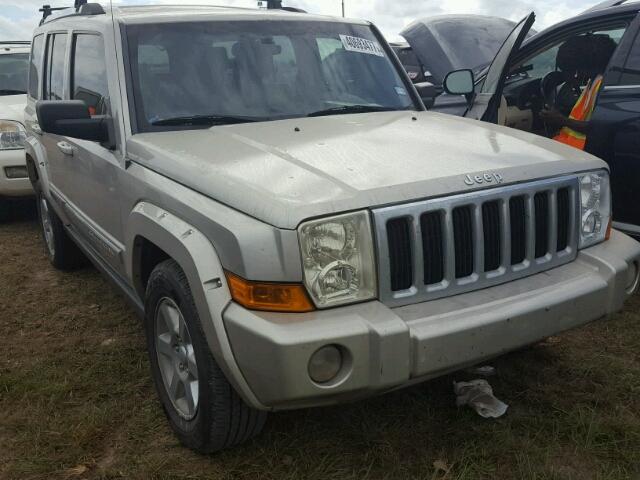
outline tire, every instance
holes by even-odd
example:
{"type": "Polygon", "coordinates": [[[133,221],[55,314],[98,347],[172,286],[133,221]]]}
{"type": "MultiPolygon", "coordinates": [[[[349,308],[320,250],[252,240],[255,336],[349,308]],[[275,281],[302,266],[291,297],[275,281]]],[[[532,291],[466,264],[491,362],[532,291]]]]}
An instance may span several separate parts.
{"type": "Polygon", "coordinates": [[[11,211],[10,205],[9,201],[5,199],[0,197],[0,223],[3,223],[9,220],[11,211]]]}
{"type": "Polygon", "coordinates": [[[173,430],[183,445],[200,453],[209,454],[238,445],[258,435],[263,429],[267,414],[247,406],[229,383],[211,354],[185,274],[175,261],[167,260],[156,267],[150,276],[146,292],[145,311],[145,328],[153,380],[165,413],[173,430]]]}
{"type": "Polygon", "coordinates": [[[67,234],[61,221],[42,192],[43,191],[37,190],[37,203],[38,217],[45,245],[45,250],[51,263],[56,269],[64,271],[70,271],[78,268],[86,263],[86,258],[74,242],[67,234]]]}

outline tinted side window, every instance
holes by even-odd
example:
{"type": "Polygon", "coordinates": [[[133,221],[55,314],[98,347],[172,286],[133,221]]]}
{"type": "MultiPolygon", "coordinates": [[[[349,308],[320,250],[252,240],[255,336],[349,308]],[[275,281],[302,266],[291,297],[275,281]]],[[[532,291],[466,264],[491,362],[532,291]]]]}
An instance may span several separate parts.
{"type": "Polygon", "coordinates": [[[640,32],[635,40],[635,42],[630,53],[624,70],[622,74],[620,84],[623,85],[640,85],[640,32]]]}
{"type": "Polygon", "coordinates": [[[67,34],[56,34],[49,36],[47,70],[47,78],[45,92],[45,99],[52,100],[60,100],[64,99],[65,58],[67,42],[67,34]]]}
{"type": "Polygon", "coordinates": [[[106,105],[108,93],[105,52],[103,39],[100,35],[86,34],[79,34],[74,36],[73,53],[73,65],[71,91],[71,98],[84,101],[92,115],[102,115],[107,113],[106,105]]]}
{"type": "Polygon", "coordinates": [[[30,62],[28,88],[29,96],[37,100],[40,99],[39,82],[41,74],[42,64],[42,57],[44,41],[44,35],[38,35],[33,40],[30,62]]]}

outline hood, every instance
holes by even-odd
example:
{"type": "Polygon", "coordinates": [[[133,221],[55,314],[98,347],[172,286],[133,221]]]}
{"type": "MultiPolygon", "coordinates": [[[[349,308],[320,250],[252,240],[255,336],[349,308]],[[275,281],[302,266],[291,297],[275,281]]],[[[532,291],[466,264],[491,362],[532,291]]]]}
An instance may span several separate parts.
{"type": "Polygon", "coordinates": [[[0,96],[0,120],[11,120],[18,121],[23,124],[25,120],[25,109],[27,102],[27,96],[23,94],[21,95],[0,96]]]}
{"type": "Polygon", "coordinates": [[[544,138],[489,124],[430,112],[386,112],[382,113],[321,117],[217,127],[201,130],[136,134],[127,143],[127,154],[130,159],[218,201],[276,227],[294,229],[305,219],[366,208],[382,206],[465,192],[488,187],[484,185],[467,186],[466,175],[500,174],[506,184],[549,177],[606,166],[603,162],[585,153],[544,138]]]}
{"type": "Polygon", "coordinates": [[[472,15],[443,15],[423,19],[412,23],[404,30],[400,34],[411,46],[427,71],[430,71],[436,84],[442,84],[446,75],[452,71],[460,69],[471,69],[477,72],[492,62],[496,54],[517,23],[502,18],[472,15]]]}

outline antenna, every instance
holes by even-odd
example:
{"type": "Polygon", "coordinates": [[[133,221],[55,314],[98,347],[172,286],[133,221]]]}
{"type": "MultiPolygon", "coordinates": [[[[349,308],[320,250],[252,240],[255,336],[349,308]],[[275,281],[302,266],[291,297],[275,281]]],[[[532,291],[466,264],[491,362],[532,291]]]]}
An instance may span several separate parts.
{"type": "Polygon", "coordinates": [[[345,0],[342,0],[342,16],[344,19],[345,15],[345,0]]]}

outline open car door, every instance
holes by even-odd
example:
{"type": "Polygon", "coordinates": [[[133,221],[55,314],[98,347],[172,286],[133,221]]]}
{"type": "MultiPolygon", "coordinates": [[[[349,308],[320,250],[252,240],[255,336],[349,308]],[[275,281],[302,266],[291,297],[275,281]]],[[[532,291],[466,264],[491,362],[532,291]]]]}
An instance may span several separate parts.
{"type": "Polygon", "coordinates": [[[507,74],[512,62],[513,55],[519,50],[535,22],[536,16],[533,12],[521,21],[517,25],[501,47],[493,61],[478,92],[476,94],[465,116],[476,120],[481,120],[493,123],[497,123],[498,117],[498,112],[500,105],[507,74]]]}

